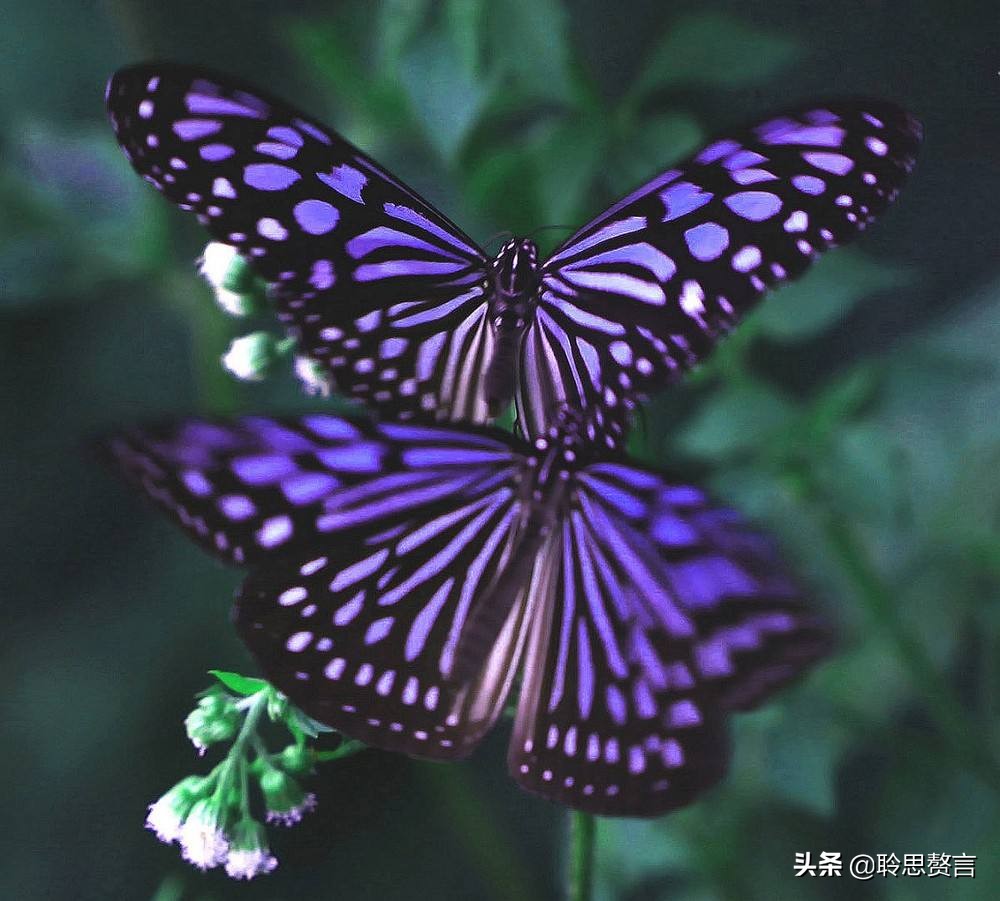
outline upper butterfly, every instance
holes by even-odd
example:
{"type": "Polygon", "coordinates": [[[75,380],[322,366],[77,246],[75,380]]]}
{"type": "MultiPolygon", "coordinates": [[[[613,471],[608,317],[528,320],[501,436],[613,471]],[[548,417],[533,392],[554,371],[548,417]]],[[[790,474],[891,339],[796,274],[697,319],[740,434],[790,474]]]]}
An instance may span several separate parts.
{"type": "Polygon", "coordinates": [[[180,208],[194,212],[216,240],[234,245],[273,288],[279,316],[306,354],[326,365],[338,390],[401,420],[422,412],[443,419],[488,422],[515,399],[520,427],[528,439],[544,434],[560,409],[591,410],[590,420],[609,444],[616,444],[636,403],[702,360],[769,287],[800,274],[821,251],[850,239],[889,206],[913,166],[921,134],[920,124],[901,108],[878,100],[840,101],[798,108],[716,141],[682,164],[660,174],[576,232],[542,263],[532,240],[511,239],[492,260],[451,221],[347,141],[286,103],[215,72],[168,64],[146,64],[118,71],[107,85],[107,107],[120,144],[135,170],[180,208]]]}

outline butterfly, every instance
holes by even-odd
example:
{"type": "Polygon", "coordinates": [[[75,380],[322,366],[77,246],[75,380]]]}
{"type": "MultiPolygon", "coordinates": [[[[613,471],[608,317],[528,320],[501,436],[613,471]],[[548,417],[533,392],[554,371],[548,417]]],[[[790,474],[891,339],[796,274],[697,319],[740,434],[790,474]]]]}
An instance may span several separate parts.
{"type": "Polygon", "coordinates": [[[769,541],[733,511],[713,504],[700,489],[626,462],[620,453],[596,450],[580,413],[566,413],[533,441],[489,427],[379,422],[315,413],[292,417],[247,417],[230,421],[195,419],[119,433],[107,445],[120,469],[206,549],[228,563],[250,568],[233,608],[236,626],[267,678],[311,716],[375,747],[447,761],[468,755],[497,719],[521,675],[508,763],[511,776],[525,789],[569,806],[606,815],[652,816],[688,803],[723,776],[727,762],[726,716],[756,706],[823,656],[832,644],[829,626],[808,608],[769,541]]]}
{"type": "Polygon", "coordinates": [[[531,239],[513,238],[492,258],[437,209],[355,147],[296,108],[234,79],[197,68],[155,63],[122,69],[107,84],[107,109],[121,147],[137,172],[179,208],[195,213],[215,240],[234,246],[272,286],[278,316],[306,354],[326,367],[336,388],[394,419],[428,418],[489,422],[515,400],[518,427],[530,439],[544,434],[563,408],[593,411],[585,420],[611,447],[619,444],[634,406],[702,360],[769,288],[801,274],[816,256],[860,232],[892,202],[913,166],[921,135],[920,123],[894,104],[875,100],[838,101],[798,107],[712,142],[688,160],[656,176],[573,234],[544,261],[531,239]]]}

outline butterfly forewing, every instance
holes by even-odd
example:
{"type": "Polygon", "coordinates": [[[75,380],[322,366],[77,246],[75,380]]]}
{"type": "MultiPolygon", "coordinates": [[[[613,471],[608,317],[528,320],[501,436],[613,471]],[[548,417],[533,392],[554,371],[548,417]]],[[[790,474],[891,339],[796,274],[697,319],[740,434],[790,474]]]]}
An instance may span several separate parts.
{"type": "Polygon", "coordinates": [[[488,261],[480,249],[449,220],[348,142],[293,107],[229,78],[199,69],[152,63],[119,71],[108,84],[107,106],[118,140],[134,168],[172,203],[195,214],[216,240],[235,246],[261,276],[271,283],[280,318],[300,341],[301,351],[327,365],[339,390],[403,419],[418,412],[482,422],[486,416],[483,384],[493,338],[486,319],[488,261]]]}
{"type": "Polygon", "coordinates": [[[318,552],[262,567],[246,580],[236,605],[236,625],[267,677],[311,716],[377,747],[433,758],[458,758],[468,754],[499,714],[513,678],[523,636],[525,586],[518,589],[500,633],[487,648],[470,678],[459,683],[450,678],[456,648],[473,609],[516,550],[520,503],[510,485],[502,483],[431,518],[414,519],[348,547],[318,552]]]}
{"type": "Polygon", "coordinates": [[[122,471],[205,548],[231,563],[250,565],[284,556],[324,540],[339,542],[381,531],[414,516],[499,485],[518,484],[520,459],[502,435],[388,423],[377,425],[326,414],[312,414],[295,418],[249,417],[232,421],[198,420],[128,431],[109,440],[108,447],[122,471]]]}
{"type": "Polygon", "coordinates": [[[536,314],[525,335],[517,400],[520,423],[529,437],[542,433],[562,403],[574,408],[629,408],[703,359],[723,334],[732,329],[767,289],[799,275],[818,254],[853,237],[889,206],[912,168],[920,139],[920,125],[903,110],[881,101],[850,101],[797,109],[716,141],[689,160],[653,179],[574,234],[543,265],[536,314]]]}

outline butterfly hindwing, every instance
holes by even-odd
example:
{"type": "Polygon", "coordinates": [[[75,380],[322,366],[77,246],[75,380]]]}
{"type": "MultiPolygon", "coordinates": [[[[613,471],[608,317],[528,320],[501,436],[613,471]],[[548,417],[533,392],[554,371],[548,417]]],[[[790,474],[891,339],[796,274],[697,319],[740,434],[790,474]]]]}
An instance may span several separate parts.
{"type": "Polygon", "coordinates": [[[517,401],[519,421],[528,437],[543,433],[555,410],[565,404],[572,408],[630,409],[641,399],[674,380],[706,356],[719,339],[741,320],[766,290],[801,274],[819,254],[856,236],[893,201],[914,164],[921,128],[909,114],[887,102],[860,100],[800,108],[714,142],[687,161],[663,173],[607,210],[561,245],[543,265],[536,312],[524,338],[517,401]]]}
{"type": "Polygon", "coordinates": [[[522,645],[524,619],[523,587],[512,600],[508,617],[468,680],[457,683],[450,677],[458,644],[475,606],[489,596],[488,588],[516,551],[520,504],[510,485],[500,483],[436,515],[406,521],[382,533],[366,536],[361,542],[267,564],[251,574],[240,591],[235,610],[236,625],[267,678],[314,718],[377,747],[425,757],[448,759],[466,756],[498,716],[511,684],[522,645]]]}
{"type": "MultiPolygon", "coordinates": [[[[688,660],[694,625],[678,608],[660,602],[651,571],[616,540],[622,532],[600,534],[580,511],[565,520],[556,538],[539,558],[537,579],[548,593],[532,623],[519,704],[508,757],[510,774],[523,788],[569,806],[604,815],[652,816],[683,805],[723,777],[729,755],[722,713],[703,701],[702,692],[688,660]]],[[[625,527],[625,538],[636,537],[625,527]]]]}
{"type": "Polygon", "coordinates": [[[662,476],[614,461],[585,465],[576,477],[573,501],[557,537],[538,557],[532,594],[548,600],[535,600],[521,696],[509,759],[511,775],[525,788],[571,806],[601,814],[655,815],[688,803],[723,777],[728,760],[727,713],[752,708],[807,670],[830,649],[830,628],[806,607],[799,590],[780,565],[771,542],[728,509],[712,504],[698,488],[666,482],[662,476]]]}
{"type": "Polygon", "coordinates": [[[692,651],[692,669],[719,705],[728,710],[752,709],[801,675],[831,650],[833,638],[829,625],[807,605],[799,585],[788,574],[771,539],[753,527],[738,512],[714,503],[701,488],[666,481],[659,475],[620,463],[591,464],[579,477],[579,497],[589,519],[600,531],[610,531],[620,518],[642,538],[632,540],[635,547],[649,546],[658,558],[656,568],[661,597],[669,600],[690,617],[697,635],[692,651]]]}
{"type": "Polygon", "coordinates": [[[482,381],[493,344],[486,315],[488,259],[452,222],[343,138],[287,104],[229,78],[199,69],[165,64],[148,64],[120,70],[108,84],[107,108],[119,142],[135,170],[177,207],[195,214],[215,240],[235,246],[260,276],[272,284],[279,316],[299,342],[301,351],[327,366],[338,389],[393,416],[407,418],[419,412],[483,422],[486,415],[482,381]]]}

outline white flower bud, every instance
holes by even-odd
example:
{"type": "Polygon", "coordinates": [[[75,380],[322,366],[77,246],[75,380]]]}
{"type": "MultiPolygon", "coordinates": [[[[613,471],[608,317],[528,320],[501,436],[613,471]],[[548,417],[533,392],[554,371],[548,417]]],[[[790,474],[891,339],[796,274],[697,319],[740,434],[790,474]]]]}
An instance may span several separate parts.
{"type": "Polygon", "coordinates": [[[260,310],[263,295],[261,283],[257,280],[247,262],[233,246],[218,242],[209,242],[198,262],[199,271],[213,289],[218,305],[229,315],[240,317],[248,316],[260,310]]]}
{"type": "Polygon", "coordinates": [[[325,368],[315,360],[308,356],[295,356],[294,367],[295,376],[299,379],[306,394],[313,396],[327,397],[331,394],[332,386],[329,375],[325,368]]]}
{"type": "Polygon", "coordinates": [[[238,379],[250,381],[262,381],[282,354],[279,342],[273,335],[266,332],[255,332],[233,340],[226,354],[222,358],[222,363],[225,369],[238,379]]]}

